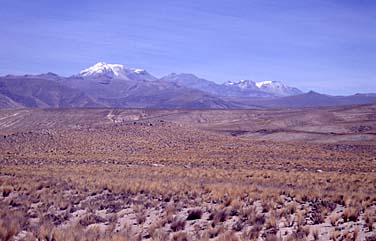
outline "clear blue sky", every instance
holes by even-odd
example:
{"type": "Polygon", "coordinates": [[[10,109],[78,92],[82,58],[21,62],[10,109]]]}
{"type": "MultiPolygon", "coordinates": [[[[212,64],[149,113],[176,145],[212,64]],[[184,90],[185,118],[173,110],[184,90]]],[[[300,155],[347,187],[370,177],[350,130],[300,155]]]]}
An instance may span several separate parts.
{"type": "Polygon", "coordinates": [[[129,67],[143,68],[158,77],[174,72],[187,72],[218,82],[232,80],[249,79],[257,81],[266,80],[279,80],[306,91],[311,89],[327,94],[350,94],[358,92],[376,92],[376,1],[372,0],[213,0],[192,0],[188,1],[176,0],[67,0],[63,1],[51,0],[0,0],[0,75],[30,73],[54,72],[62,75],[69,76],[99,61],[105,61],[109,63],[121,63],[129,67]]]}

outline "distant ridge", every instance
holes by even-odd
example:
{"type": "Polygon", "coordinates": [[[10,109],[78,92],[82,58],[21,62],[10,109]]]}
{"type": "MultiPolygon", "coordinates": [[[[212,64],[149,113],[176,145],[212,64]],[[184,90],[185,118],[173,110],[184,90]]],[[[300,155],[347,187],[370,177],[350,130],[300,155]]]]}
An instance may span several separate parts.
{"type": "Polygon", "coordinates": [[[299,89],[285,85],[279,81],[267,81],[257,82],[249,80],[229,81],[223,84],[218,84],[214,82],[204,79],[198,77],[192,74],[179,74],[173,73],[161,78],[162,80],[175,83],[179,85],[191,88],[195,88],[214,94],[224,96],[252,97],[273,97],[287,96],[294,95],[303,93],[299,89]]]}
{"type": "Polygon", "coordinates": [[[352,96],[330,96],[311,91],[303,94],[299,89],[288,86],[279,81],[267,81],[257,82],[249,80],[233,81],[221,84],[200,78],[192,74],[177,74],[173,73],[159,79],[142,69],[127,68],[120,64],[108,64],[104,62],[100,62],[70,77],[63,77],[51,72],[45,74],[16,76],[8,75],[0,78],[0,108],[42,108],[51,107],[56,108],[79,107],[108,107],[131,108],[168,108],[203,109],[218,108],[222,109],[237,108],[262,108],[331,106],[376,103],[376,94],[372,93],[350,95],[352,96]]]}
{"type": "Polygon", "coordinates": [[[268,108],[281,107],[307,107],[330,106],[335,106],[348,105],[361,104],[376,103],[376,95],[372,94],[358,94],[347,96],[334,96],[322,94],[312,91],[308,91],[310,92],[293,96],[283,97],[275,99],[262,99],[253,101],[252,103],[260,106],[268,108]]]}

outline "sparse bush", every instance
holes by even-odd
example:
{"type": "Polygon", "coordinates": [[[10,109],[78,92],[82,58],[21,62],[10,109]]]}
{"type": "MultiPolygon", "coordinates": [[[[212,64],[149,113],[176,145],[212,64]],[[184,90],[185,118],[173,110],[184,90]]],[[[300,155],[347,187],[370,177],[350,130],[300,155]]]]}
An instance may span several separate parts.
{"type": "Polygon", "coordinates": [[[244,223],[242,220],[239,220],[237,221],[233,224],[232,229],[237,232],[241,231],[243,228],[245,224],[244,223]]]}
{"type": "Polygon", "coordinates": [[[325,220],[325,219],[328,213],[328,210],[326,208],[322,208],[322,206],[317,206],[316,210],[312,213],[312,220],[314,224],[320,224],[326,221],[325,220]]]}
{"type": "Polygon", "coordinates": [[[262,226],[260,225],[255,225],[254,227],[253,225],[249,231],[245,230],[242,232],[241,237],[242,240],[257,240],[259,237],[260,233],[262,229],[262,226]]]}
{"type": "Polygon", "coordinates": [[[292,214],[296,213],[297,208],[297,204],[294,202],[289,204],[288,204],[287,208],[288,214],[292,214]]]}
{"type": "Polygon", "coordinates": [[[12,191],[14,189],[10,186],[4,186],[2,189],[2,193],[3,197],[8,197],[12,191]]]}
{"type": "Polygon", "coordinates": [[[136,214],[136,220],[138,224],[143,224],[146,220],[146,216],[144,212],[140,212],[136,214]]]}
{"type": "Polygon", "coordinates": [[[262,212],[265,213],[269,212],[269,211],[271,207],[270,208],[270,203],[268,202],[262,202],[262,206],[261,204],[262,208],[262,212]]]}
{"type": "Polygon", "coordinates": [[[229,231],[225,233],[220,235],[217,240],[220,241],[238,241],[238,239],[234,232],[230,231],[229,231]]]}
{"type": "Polygon", "coordinates": [[[172,222],[170,227],[173,232],[175,232],[180,231],[185,229],[186,221],[182,219],[180,219],[176,217],[175,217],[172,222]]]}
{"type": "Polygon", "coordinates": [[[173,234],[172,239],[174,241],[188,241],[188,237],[186,233],[184,232],[180,232],[173,234]]]}
{"type": "Polygon", "coordinates": [[[201,209],[195,209],[193,210],[189,210],[187,220],[192,220],[201,219],[203,213],[201,209]]]}
{"type": "Polygon", "coordinates": [[[89,214],[87,215],[86,215],[82,218],[80,219],[79,224],[83,226],[86,226],[97,223],[102,223],[106,221],[105,219],[101,217],[94,214],[89,214]]]}

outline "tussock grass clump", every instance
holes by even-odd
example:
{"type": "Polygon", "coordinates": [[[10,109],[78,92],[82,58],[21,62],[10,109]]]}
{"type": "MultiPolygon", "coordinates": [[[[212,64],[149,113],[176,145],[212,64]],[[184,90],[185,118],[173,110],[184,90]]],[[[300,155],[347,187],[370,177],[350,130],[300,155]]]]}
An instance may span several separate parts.
{"type": "Polygon", "coordinates": [[[234,199],[231,201],[231,207],[237,210],[239,210],[243,204],[243,202],[238,198],[234,199]]]}
{"type": "Polygon", "coordinates": [[[178,232],[174,234],[173,233],[172,240],[173,241],[188,241],[188,236],[185,232],[179,231],[181,232],[178,232]]]}
{"type": "Polygon", "coordinates": [[[49,220],[42,220],[40,224],[38,229],[37,236],[39,240],[52,240],[52,233],[54,226],[49,220]]]}
{"type": "Polygon", "coordinates": [[[304,227],[302,226],[306,225],[307,221],[306,222],[305,212],[303,211],[299,211],[296,216],[296,222],[298,227],[304,227]]]}
{"type": "Polygon", "coordinates": [[[226,209],[224,208],[225,209],[215,210],[210,214],[209,219],[210,220],[212,220],[212,225],[213,227],[219,223],[226,221],[228,214],[226,209]]]}
{"type": "Polygon", "coordinates": [[[208,233],[209,238],[214,238],[218,236],[224,232],[225,231],[225,227],[224,229],[223,225],[217,225],[214,227],[209,228],[208,233]]]}
{"type": "Polygon", "coordinates": [[[225,232],[226,233],[220,235],[217,240],[220,241],[236,241],[240,240],[238,238],[233,231],[229,231],[225,232]]]}
{"type": "Polygon", "coordinates": [[[331,225],[334,227],[336,226],[336,224],[340,217],[340,215],[336,214],[332,214],[334,215],[330,216],[329,220],[331,225]]]}
{"type": "Polygon", "coordinates": [[[291,240],[305,240],[309,234],[310,232],[310,228],[307,226],[298,226],[297,229],[292,232],[288,237],[291,240]]]}
{"type": "Polygon", "coordinates": [[[345,208],[343,212],[342,216],[344,220],[344,222],[353,221],[357,221],[359,214],[359,210],[357,208],[353,207],[348,207],[350,208],[345,208]]]}
{"type": "Polygon", "coordinates": [[[281,241],[277,235],[275,234],[266,234],[266,236],[264,240],[267,241],[281,241]]]}
{"type": "Polygon", "coordinates": [[[373,231],[373,227],[375,216],[375,212],[371,213],[373,212],[367,212],[365,215],[365,222],[367,227],[370,233],[371,232],[373,231]]]}
{"type": "Polygon", "coordinates": [[[353,231],[352,240],[356,241],[359,240],[359,231],[360,233],[359,228],[355,228],[353,231]]]}
{"type": "Polygon", "coordinates": [[[319,240],[319,230],[317,229],[313,229],[312,232],[312,236],[315,241],[319,240]]]}
{"type": "Polygon", "coordinates": [[[248,223],[249,221],[250,225],[264,225],[265,221],[265,214],[261,213],[258,213],[255,207],[254,207],[249,210],[248,223]]]}
{"type": "Polygon", "coordinates": [[[182,219],[175,217],[172,222],[170,226],[171,230],[174,232],[181,231],[185,229],[186,221],[183,219],[182,219]]]}
{"type": "Polygon", "coordinates": [[[274,213],[273,214],[272,212],[266,220],[265,227],[266,229],[270,229],[277,230],[277,220],[274,213]]]}
{"type": "Polygon", "coordinates": [[[155,241],[167,241],[168,239],[168,234],[162,229],[156,229],[151,235],[152,240],[155,241]]]}
{"type": "Polygon", "coordinates": [[[260,225],[254,225],[256,226],[252,226],[249,230],[244,230],[241,234],[240,236],[241,240],[257,240],[260,235],[261,229],[262,231],[262,226],[260,225]]]}
{"type": "Polygon", "coordinates": [[[138,224],[143,224],[146,220],[146,214],[144,212],[140,212],[136,214],[136,220],[138,224]]]}
{"type": "Polygon", "coordinates": [[[339,240],[340,236],[340,233],[339,232],[335,230],[331,230],[329,234],[329,236],[330,240],[335,241],[339,240]]]}
{"type": "Polygon", "coordinates": [[[17,234],[20,230],[20,226],[15,222],[10,219],[6,218],[8,219],[1,219],[0,222],[0,240],[8,241],[12,239],[13,236],[17,234]]]}

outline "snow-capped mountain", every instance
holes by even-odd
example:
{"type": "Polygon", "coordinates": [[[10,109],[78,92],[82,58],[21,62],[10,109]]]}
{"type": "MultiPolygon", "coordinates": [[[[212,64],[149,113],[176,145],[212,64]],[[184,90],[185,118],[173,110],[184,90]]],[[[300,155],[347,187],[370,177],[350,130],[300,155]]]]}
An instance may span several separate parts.
{"type": "Polygon", "coordinates": [[[293,87],[291,87],[286,85],[279,81],[267,81],[257,82],[249,80],[240,80],[242,81],[234,82],[230,81],[224,84],[224,85],[228,86],[237,87],[241,90],[244,91],[248,90],[251,91],[259,91],[270,94],[276,96],[288,96],[300,94],[303,92],[298,89],[293,87]]]}
{"type": "Polygon", "coordinates": [[[223,85],[228,86],[237,87],[243,90],[246,89],[252,89],[254,90],[259,88],[256,86],[256,82],[249,80],[241,80],[237,82],[229,81],[223,84],[223,85]]]}
{"type": "Polygon", "coordinates": [[[120,64],[108,64],[104,62],[98,62],[98,63],[84,70],[80,71],[79,76],[86,78],[100,78],[104,77],[112,79],[137,80],[154,81],[158,79],[153,76],[143,69],[126,68],[120,64]]]}
{"type": "Polygon", "coordinates": [[[222,84],[218,84],[212,81],[207,80],[196,76],[192,74],[177,74],[173,73],[161,78],[161,80],[174,83],[181,86],[197,89],[213,94],[224,96],[247,97],[277,97],[294,95],[302,93],[299,89],[285,85],[281,82],[277,81],[270,81],[256,82],[251,80],[229,81],[222,84]]]}
{"type": "Polygon", "coordinates": [[[8,75],[0,78],[0,108],[41,107],[94,107],[145,108],[248,108],[275,107],[298,107],[343,105],[376,103],[376,94],[358,94],[350,96],[334,96],[324,95],[311,91],[305,94],[296,88],[288,86],[278,81],[268,81],[256,82],[251,80],[231,81],[221,84],[198,77],[192,74],[171,74],[159,79],[142,69],[125,68],[122,64],[107,64],[103,62],[99,62],[76,75],[65,77],[52,73],[36,75],[24,75],[20,76],[8,75]]]}
{"type": "MultiPolygon", "coordinates": [[[[160,81],[173,83],[179,86],[185,87],[202,91],[212,94],[223,96],[254,97],[277,97],[295,95],[303,93],[299,89],[288,86],[278,81],[269,81],[257,82],[250,80],[241,80],[236,82],[230,81],[223,84],[219,84],[196,76],[192,74],[177,74],[173,73],[160,79],[160,81]]],[[[108,64],[104,62],[98,62],[98,63],[88,68],[81,71],[78,76],[89,80],[93,80],[102,84],[109,84],[114,80],[137,81],[144,81],[151,82],[159,80],[147,72],[146,70],[142,69],[127,68],[120,64],[108,64]]]]}
{"type": "Polygon", "coordinates": [[[270,93],[272,93],[278,96],[286,96],[297,95],[302,93],[302,91],[296,88],[288,86],[279,81],[264,81],[260,82],[257,82],[256,85],[260,90],[270,93]]]}

